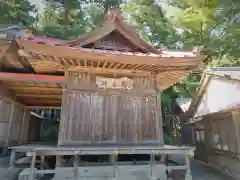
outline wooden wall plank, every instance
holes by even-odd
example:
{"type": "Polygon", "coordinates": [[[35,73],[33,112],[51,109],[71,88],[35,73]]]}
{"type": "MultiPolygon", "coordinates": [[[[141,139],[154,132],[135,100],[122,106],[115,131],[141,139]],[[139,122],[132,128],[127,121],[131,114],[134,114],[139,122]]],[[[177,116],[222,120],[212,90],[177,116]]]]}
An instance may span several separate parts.
{"type": "Polygon", "coordinates": [[[94,93],[87,93],[79,91],[70,91],[66,90],[63,95],[62,114],[60,124],[59,145],[93,143],[135,143],[140,142],[144,143],[152,142],[163,143],[157,133],[161,133],[158,129],[159,120],[156,115],[156,96],[148,97],[132,97],[127,95],[109,94],[105,92],[104,94],[96,92],[94,93]]]}
{"type": "Polygon", "coordinates": [[[240,109],[236,110],[235,109],[232,113],[234,127],[234,131],[236,135],[237,147],[238,152],[240,155],[240,109]]]}

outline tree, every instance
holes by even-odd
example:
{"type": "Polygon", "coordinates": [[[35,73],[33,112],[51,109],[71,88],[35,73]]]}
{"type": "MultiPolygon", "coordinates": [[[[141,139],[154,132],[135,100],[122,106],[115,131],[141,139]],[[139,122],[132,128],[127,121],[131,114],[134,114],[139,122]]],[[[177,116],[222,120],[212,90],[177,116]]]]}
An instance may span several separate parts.
{"type": "Polygon", "coordinates": [[[42,16],[40,16],[40,23],[39,23],[41,31],[46,35],[50,37],[58,38],[63,39],[67,39],[79,36],[95,28],[97,24],[103,20],[104,14],[110,8],[119,7],[121,2],[120,0],[81,0],[83,1],[75,0],[53,0],[49,1],[46,1],[46,7],[44,12],[42,16]]]}
{"type": "Polygon", "coordinates": [[[157,4],[155,0],[134,0],[130,1],[127,1],[123,8],[130,16],[129,20],[129,24],[133,25],[139,32],[139,34],[153,45],[160,48],[163,44],[171,48],[176,48],[177,46],[176,41],[177,43],[177,38],[178,38],[176,29],[174,29],[171,21],[167,18],[165,14],[166,14],[163,10],[160,5],[157,4]]]}
{"type": "Polygon", "coordinates": [[[33,24],[35,20],[35,18],[33,14],[30,13],[36,13],[36,9],[34,5],[30,5],[32,4],[27,0],[2,0],[0,4],[0,23],[3,24],[16,24],[21,23],[26,27],[31,27],[33,24]]]}
{"type": "MultiPolygon", "coordinates": [[[[193,0],[169,0],[168,2],[172,5],[178,8],[178,12],[172,17],[173,23],[175,28],[181,29],[181,32],[178,41],[181,45],[183,49],[190,49],[197,45],[202,47],[202,53],[207,57],[205,61],[205,66],[210,67],[228,66],[232,66],[236,65],[240,63],[239,58],[240,41],[239,38],[239,22],[236,21],[239,20],[239,16],[240,9],[238,4],[233,2],[223,3],[218,0],[201,0],[197,1],[193,0]]],[[[179,96],[190,97],[194,97],[201,78],[201,73],[196,73],[191,75],[186,78],[180,83],[176,84],[171,90],[175,92],[179,96]]]]}
{"type": "Polygon", "coordinates": [[[46,2],[46,7],[43,14],[40,18],[39,25],[42,32],[49,37],[52,37],[62,39],[67,39],[75,37],[81,35],[86,32],[88,23],[86,21],[84,17],[84,12],[82,7],[78,0],[74,0],[68,1],[64,0],[53,0],[55,1],[46,2]]]}
{"type": "Polygon", "coordinates": [[[87,15],[86,18],[86,19],[89,24],[89,28],[91,28],[88,30],[92,30],[93,29],[102,22],[103,22],[105,14],[105,10],[101,7],[95,4],[89,4],[91,5],[87,6],[85,10],[87,15]]]}
{"type": "MultiPolygon", "coordinates": [[[[207,56],[206,61],[206,65],[211,64],[212,58],[217,58],[216,57],[220,59],[227,54],[229,56],[235,57],[235,63],[237,63],[239,55],[239,50],[240,45],[239,36],[239,22],[236,21],[238,12],[240,12],[240,8],[239,3],[235,3],[234,0],[223,3],[219,0],[201,0],[197,1],[191,0],[170,0],[169,3],[180,9],[178,13],[174,16],[175,27],[182,29],[182,42],[183,48],[187,48],[187,49],[196,45],[199,45],[203,47],[202,52],[207,56]]],[[[219,65],[221,66],[221,62],[219,65]]]]}

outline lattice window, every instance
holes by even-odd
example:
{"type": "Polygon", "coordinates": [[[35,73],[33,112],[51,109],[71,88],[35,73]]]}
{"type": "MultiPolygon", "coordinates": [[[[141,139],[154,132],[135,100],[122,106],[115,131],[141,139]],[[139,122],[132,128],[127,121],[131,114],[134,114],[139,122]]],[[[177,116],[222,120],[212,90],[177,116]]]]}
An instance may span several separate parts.
{"type": "Polygon", "coordinates": [[[205,130],[203,129],[200,129],[196,130],[196,139],[197,143],[201,143],[199,144],[204,143],[205,143],[205,130]]]}
{"type": "Polygon", "coordinates": [[[225,119],[221,120],[216,120],[212,122],[212,148],[230,152],[237,152],[236,142],[236,138],[234,130],[233,121],[232,123],[231,119],[225,119]]]}
{"type": "Polygon", "coordinates": [[[221,144],[220,139],[219,126],[217,122],[215,121],[213,121],[212,124],[212,148],[218,149],[221,150],[221,144]]]}

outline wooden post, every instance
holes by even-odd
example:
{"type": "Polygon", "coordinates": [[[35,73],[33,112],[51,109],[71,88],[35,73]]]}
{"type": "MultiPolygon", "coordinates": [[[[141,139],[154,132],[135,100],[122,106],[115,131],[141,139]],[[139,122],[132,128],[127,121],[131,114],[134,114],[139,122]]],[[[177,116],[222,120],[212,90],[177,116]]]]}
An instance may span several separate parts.
{"type": "Polygon", "coordinates": [[[11,108],[11,112],[9,124],[8,136],[7,143],[7,148],[9,146],[11,135],[11,130],[13,118],[15,106],[15,103],[13,103],[11,108]]]}
{"type": "Polygon", "coordinates": [[[164,165],[165,170],[164,168],[165,172],[166,173],[164,173],[162,178],[164,179],[162,180],[167,180],[168,178],[169,173],[168,168],[168,155],[167,154],[163,154],[161,157],[161,161],[163,161],[165,166],[164,165]]]}
{"type": "Polygon", "coordinates": [[[77,151],[74,156],[74,179],[77,180],[78,180],[78,175],[79,177],[78,173],[79,174],[78,170],[79,162],[79,156],[77,151]]]}
{"type": "Polygon", "coordinates": [[[56,158],[56,167],[63,167],[64,161],[63,156],[57,155],[56,158]]]}
{"type": "MultiPolygon", "coordinates": [[[[233,124],[235,128],[235,132],[234,135],[235,133],[236,142],[236,146],[238,154],[240,154],[240,133],[239,135],[240,129],[240,111],[238,110],[239,111],[234,111],[232,112],[233,124]]],[[[240,159],[240,156],[239,157],[240,159]]]]}
{"type": "Polygon", "coordinates": [[[163,126],[162,117],[161,104],[161,100],[160,93],[157,93],[156,96],[156,119],[157,135],[157,139],[160,143],[164,144],[163,139],[163,126]]]}
{"type": "Polygon", "coordinates": [[[113,178],[111,179],[115,180],[117,178],[116,175],[116,164],[118,152],[116,152],[116,153],[111,155],[111,159],[113,168],[112,171],[113,169],[112,174],[113,172],[113,178]]]}
{"type": "MultiPolygon", "coordinates": [[[[44,170],[45,160],[45,156],[41,156],[41,160],[40,165],[41,170],[44,170]]],[[[44,174],[44,173],[42,173],[41,175],[43,178],[44,174]]]]}
{"type": "Polygon", "coordinates": [[[13,168],[15,164],[16,155],[16,151],[13,149],[12,148],[10,159],[10,167],[12,167],[13,168]]]}
{"type": "Polygon", "coordinates": [[[35,178],[35,167],[36,155],[36,151],[33,152],[33,153],[31,165],[30,170],[30,175],[29,180],[34,180],[35,178]]]}
{"type": "Polygon", "coordinates": [[[155,155],[152,151],[151,155],[150,160],[151,169],[150,167],[150,178],[151,180],[155,180],[157,178],[153,176],[155,176],[154,172],[155,168],[155,155]]]}
{"type": "Polygon", "coordinates": [[[24,108],[24,113],[22,119],[23,117],[22,121],[21,128],[20,140],[20,144],[24,143],[23,142],[22,137],[23,139],[23,134],[24,130],[27,130],[25,129],[24,129],[26,118],[26,108],[24,108]]]}
{"type": "Polygon", "coordinates": [[[186,164],[187,168],[186,171],[185,180],[192,180],[192,178],[190,166],[190,162],[188,152],[188,150],[185,151],[186,164]]]}
{"type": "Polygon", "coordinates": [[[41,156],[41,165],[43,166],[45,162],[45,156],[41,156]]]}

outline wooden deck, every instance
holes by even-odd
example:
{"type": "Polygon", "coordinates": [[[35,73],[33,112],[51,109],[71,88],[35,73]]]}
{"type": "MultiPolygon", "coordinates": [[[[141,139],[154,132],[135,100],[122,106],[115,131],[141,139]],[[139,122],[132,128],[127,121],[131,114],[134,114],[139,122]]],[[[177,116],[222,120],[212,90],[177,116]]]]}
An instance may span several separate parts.
{"type": "Polygon", "coordinates": [[[30,157],[33,151],[37,152],[37,155],[75,155],[77,151],[78,152],[80,152],[77,154],[87,154],[91,155],[108,154],[149,154],[182,154],[189,150],[188,149],[187,147],[183,147],[164,145],[150,144],[152,143],[144,144],[124,144],[120,145],[114,144],[98,144],[94,145],[84,144],[80,146],[58,146],[55,144],[34,143],[32,144],[28,144],[9,147],[9,149],[10,149],[16,152],[26,152],[30,157]]]}

